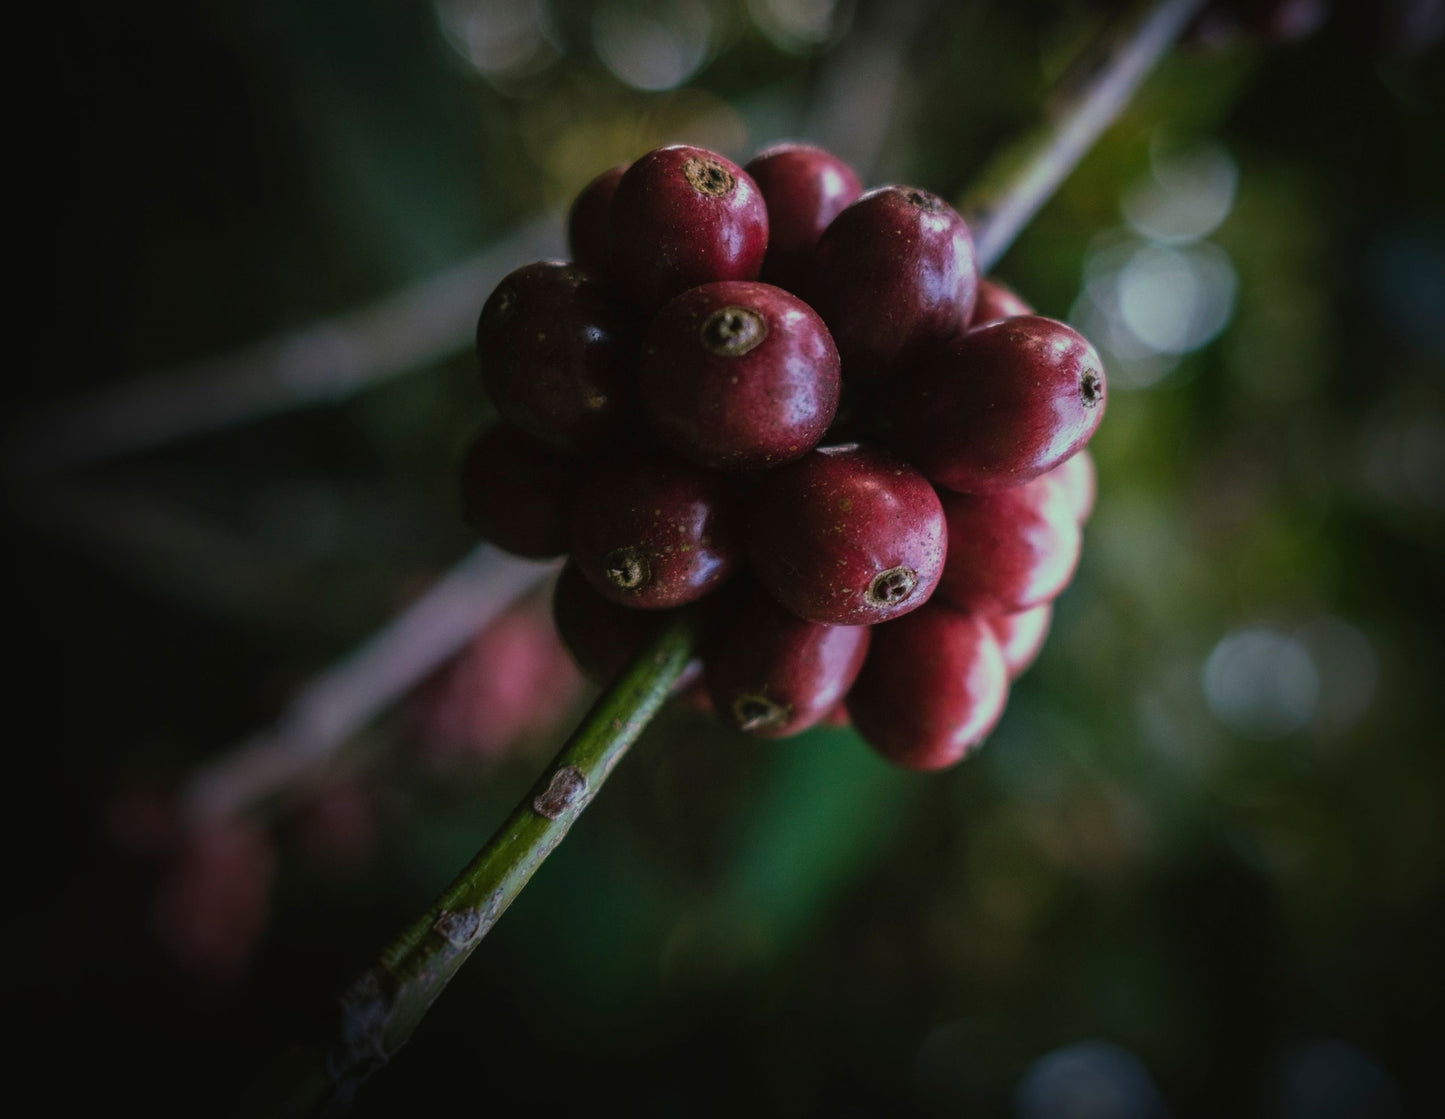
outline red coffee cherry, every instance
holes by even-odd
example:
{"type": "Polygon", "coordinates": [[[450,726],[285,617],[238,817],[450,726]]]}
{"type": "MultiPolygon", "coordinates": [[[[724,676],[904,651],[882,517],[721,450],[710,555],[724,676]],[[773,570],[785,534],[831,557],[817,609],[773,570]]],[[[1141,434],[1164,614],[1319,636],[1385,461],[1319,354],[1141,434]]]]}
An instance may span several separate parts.
{"type": "Polygon", "coordinates": [[[580,266],[557,261],[543,261],[521,267],[503,279],[484,305],[477,328],[477,348],[484,388],[504,418],[539,438],[572,449],[588,449],[619,438],[632,421],[635,390],[633,364],[635,347],[631,329],[608,300],[605,286],[580,266]]]}
{"type": "Polygon", "coordinates": [[[1097,492],[1097,475],[1093,458],[1087,448],[1083,448],[1045,475],[1058,481],[1066,491],[1076,520],[1080,526],[1084,525],[1092,514],[1097,492]]]}
{"type": "Polygon", "coordinates": [[[970,329],[1001,319],[1034,313],[1032,308],[1010,288],[994,280],[979,277],[976,306],[969,324],[970,329]]]}
{"type": "Polygon", "coordinates": [[[1072,576],[1080,552],[1080,532],[1067,491],[1052,478],[1041,477],[1020,486],[978,495],[944,492],[940,494],[948,529],[948,554],[936,594],[959,609],[990,615],[1016,612],[1049,602],[1061,592],[1072,576]]]}
{"type": "Polygon", "coordinates": [[[725,479],[679,460],[652,454],[642,454],[598,465],[576,494],[571,523],[574,559],[590,583],[609,599],[624,606],[650,610],[679,606],[700,598],[728,578],[741,562],[742,542],[734,508],[735,497],[725,479]]]}
{"type": "Polygon", "coordinates": [[[842,702],[862,666],[870,632],[867,626],[831,626],[804,620],[779,606],[761,589],[750,585],[721,610],[704,651],[704,679],[718,717],[736,728],[761,737],[773,738],[794,735],[820,722],[842,702]]]}
{"type": "MultiPolygon", "coordinates": [[[[596,591],[582,574],[575,561],[568,560],[553,589],[552,614],[557,632],[572,658],[584,675],[596,685],[607,686],[626,668],[667,619],[667,612],[630,609],[608,600],[596,591]]],[[[680,694],[696,683],[701,673],[701,661],[693,659],[673,687],[674,694],[680,694]]]]}
{"type": "Polygon", "coordinates": [[[1106,379],[1099,355],[1085,339],[1063,323],[1032,315],[1006,319],[975,329],[920,357],[899,376],[897,391],[890,393],[891,444],[934,483],[962,492],[988,492],[1026,482],[1058,465],[1088,442],[1104,413],[1106,379]]]}
{"type": "Polygon", "coordinates": [[[988,617],[987,622],[998,642],[1010,679],[1016,679],[1035,661],[1048,634],[1052,618],[1052,604],[1045,604],[1031,609],[1009,614],[988,617]]]}
{"type": "Polygon", "coordinates": [[[505,423],[499,423],[480,434],[470,447],[460,470],[464,519],[487,541],[514,555],[540,559],[564,554],[569,546],[568,505],[576,471],[575,463],[547,444],[505,423]]]}
{"type": "Polygon", "coordinates": [[[608,269],[608,223],[611,200],[628,165],[622,164],[603,172],[588,183],[576,197],[569,211],[567,223],[569,249],[572,260],[595,275],[602,276],[608,269]]]}
{"type": "Polygon", "coordinates": [[[737,165],[706,149],[680,145],[657,149],[639,158],[623,175],[612,198],[609,221],[609,257],[612,273],[639,311],[650,315],[671,298],[692,287],[717,280],[751,280],[757,278],[768,244],[769,226],[765,203],[753,180],[737,165]]]}
{"type": "Polygon", "coordinates": [[[855,728],[867,743],[889,761],[908,769],[935,770],[955,764],[993,729],[1004,709],[1008,691],[1008,673],[999,645],[986,621],[980,616],[957,611],[941,603],[932,603],[906,617],[875,628],[865,665],[846,701],[855,728]]]}
{"type": "Polygon", "coordinates": [[[837,625],[869,624],[894,618],[919,607],[931,596],[942,570],[947,543],[942,507],[931,485],[909,465],[885,452],[852,444],[821,448],[765,477],[749,496],[750,559],[757,578],[784,607],[809,620],[837,625]]]}
{"type": "Polygon", "coordinates": [[[655,429],[669,446],[691,461],[710,468],[734,471],[756,470],[799,458],[820,441],[835,413],[840,391],[839,357],[825,325],[807,305],[782,289],[758,282],[728,281],[697,286],[672,300],[653,321],[644,341],[638,387],[655,429]]]}
{"type": "Polygon", "coordinates": [[[948,338],[972,317],[976,296],[977,273],[972,239],[962,219],[950,206],[932,193],[904,186],[885,186],[867,192],[838,214],[819,241],[810,264],[805,289],[810,302],[830,328],[842,358],[845,379],[872,379],[892,367],[906,351],[948,338]]]}
{"type": "Polygon", "coordinates": [[[833,219],[862,193],[862,185],[853,170],[846,163],[819,147],[797,143],[780,143],[761,151],[744,168],[754,179],[766,203],[769,220],[769,243],[761,274],[763,281],[796,291],[805,278],[807,266],[817,242],[833,219]]]}

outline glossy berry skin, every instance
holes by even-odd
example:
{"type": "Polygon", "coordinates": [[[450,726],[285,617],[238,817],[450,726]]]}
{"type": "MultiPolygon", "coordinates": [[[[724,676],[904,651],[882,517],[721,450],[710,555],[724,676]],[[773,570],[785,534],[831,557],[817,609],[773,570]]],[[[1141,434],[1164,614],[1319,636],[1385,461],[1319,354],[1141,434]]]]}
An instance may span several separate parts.
{"type": "Polygon", "coordinates": [[[696,600],[717,587],[741,565],[743,548],[732,490],[724,478],[668,456],[641,454],[598,465],[576,495],[571,523],[573,556],[584,576],[605,597],[624,606],[650,610],[670,608],[696,600]]]}
{"type": "Polygon", "coordinates": [[[573,461],[549,445],[508,424],[500,422],[476,437],[463,461],[460,476],[464,519],[486,540],[510,554],[539,559],[562,555],[569,549],[569,503],[577,467],[573,461]]]}
{"type": "Polygon", "coordinates": [[[1007,701],[1008,673],[1002,653],[986,619],[935,602],[901,619],[876,628],[864,667],[848,698],[847,707],[855,728],[871,747],[895,765],[916,770],[936,770],[955,764],[995,726],[1007,701]]]}
{"type": "Polygon", "coordinates": [[[982,493],[1020,484],[1054,468],[1082,447],[1093,434],[1105,410],[1105,380],[1102,362],[1091,344],[1065,324],[1039,316],[1019,316],[979,327],[922,356],[901,375],[892,399],[890,444],[935,483],[960,492],[982,493]]]}
{"type": "Polygon", "coordinates": [[[1048,634],[1052,619],[1052,604],[1045,604],[1028,610],[1002,615],[988,616],[987,622],[999,644],[1010,680],[1016,679],[1033,664],[1042,648],[1048,634]]]}
{"type": "Polygon", "coordinates": [[[1034,313],[1032,308],[1010,288],[996,281],[981,277],[978,282],[977,299],[972,317],[968,324],[970,329],[1001,319],[1034,313]]]}
{"type": "Polygon", "coordinates": [[[774,144],[757,155],[743,168],[752,176],[764,198],[769,216],[769,243],[761,274],[763,281],[796,291],[803,280],[814,248],[833,218],[862,194],[862,186],[856,174],[846,163],[819,147],[797,143],[774,144]]]}
{"type": "Polygon", "coordinates": [[[523,266],[504,278],[484,304],[477,330],[477,348],[484,388],[504,418],[533,435],[568,449],[589,449],[618,439],[632,421],[635,406],[634,341],[629,324],[609,301],[605,285],[580,266],[557,261],[543,261],[523,266]]]}
{"type": "Polygon", "coordinates": [[[934,194],[903,186],[886,186],[869,191],[839,213],[818,242],[808,272],[804,293],[829,327],[842,357],[844,376],[851,381],[876,379],[912,349],[946,340],[971,319],[976,299],[977,274],[972,237],[958,214],[934,194]]]}
{"type": "Polygon", "coordinates": [[[622,164],[603,172],[588,183],[577,196],[569,210],[567,222],[568,244],[571,260],[595,275],[606,274],[608,262],[608,224],[611,200],[628,165],[622,164]]]}
{"type": "Polygon", "coordinates": [[[838,353],[822,320],[803,301],[779,288],[758,282],[726,281],[698,286],[672,299],[653,321],[643,342],[638,389],[654,429],[673,450],[701,466],[728,471],[751,471],[798,459],[819,442],[836,412],[841,384],[838,353]]]}
{"type": "Polygon", "coordinates": [[[917,471],[887,452],[851,444],[817,449],[800,460],[765,476],[748,496],[749,553],[754,574],[779,603],[802,618],[834,625],[859,625],[885,621],[918,608],[931,596],[942,571],[947,544],[943,511],[935,491],[917,471]]]}
{"type": "MultiPolygon", "coordinates": [[[[575,561],[569,561],[562,570],[553,589],[552,616],[557,632],[572,658],[584,675],[595,684],[606,687],[625,668],[665,622],[668,616],[665,612],[636,610],[617,604],[598,593],[582,574],[575,561]]],[[[684,670],[673,690],[678,695],[696,683],[701,673],[701,661],[694,659],[684,670]]]]}
{"type": "Polygon", "coordinates": [[[794,735],[824,720],[843,700],[862,666],[871,633],[867,626],[831,626],[803,620],[775,603],[766,593],[751,585],[720,613],[704,650],[704,678],[714,709],[727,724],[760,737],[774,738],[794,735]]]}
{"type": "Polygon", "coordinates": [[[1069,497],[1064,487],[1051,478],[1041,477],[1022,485],[986,494],[940,493],[948,528],[949,549],[937,595],[957,608],[985,614],[1013,613],[1049,602],[1061,592],[1074,573],[1080,550],[1080,532],[1069,497]]]}
{"type": "Polygon", "coordinates": [[[1089,520],[1094,507],[1097,491],[1097,476],[1093,456],[1084,447],[1051,471],[1046,475],[1058,481],[1067,494],[1077,522],[1081,527],[1089,520]]]}
{"type": "Polygon", "coordinates": [[[766,206],[756,185],[741,167],[706,149],[678,145],[650,151],[629,167],[620,180],[610,203],[608,248],[611,273],[638,311],[649,316],[673,297],[694,286],[715,281],[757,279],[770,236],[766,206]]]}

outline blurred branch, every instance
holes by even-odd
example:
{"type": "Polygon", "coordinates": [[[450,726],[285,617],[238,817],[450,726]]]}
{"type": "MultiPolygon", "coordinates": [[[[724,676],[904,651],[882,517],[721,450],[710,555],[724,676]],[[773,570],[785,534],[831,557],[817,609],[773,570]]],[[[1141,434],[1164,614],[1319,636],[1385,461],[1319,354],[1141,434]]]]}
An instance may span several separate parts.
{"type": "Polygon", "coordinates": [[[549,568],[507,556],[484,544],[471,553],[407,609],[348,656],[307,683],[274,725],[250,737],[193,777],[183,792],[183,812],[193,822],[211,822],[239,814],[318,771],[351,736],[475,636],[549,568]]]}
{"type": "Polygon", "coordinates": [[[1056,191],[1105,130],[1119,116],[1142,81],[1167,52],[1202,7],[1205,0],[1156,0],[1136,5],[1129,18],[1109,30],[1061,82],[1047,102],[1045,119],[993,158],[958,206],[974,235],[980,271],[991,271],[1018,235],[1056,191]]]}
{"type": "Polygon", "coordinates": [[[301,406],[341,400],[379,382],[444,359],[464,348],[472,337],[478,312],[489,291],[519,261],[559,255],[561,219],[549,213],[524,225],[472,257],[367,306],[221,356],[53,403],[22,419],[6,437],[6,472],[21,478],[75,468],[230,427],[301,406]]]}
{"type": "Polygon", "coordinates": [[[665,700],[693,653],[695,621],[689,611],[672,620],[597,701],[549,767],[478,854],[422,917],[404,931],[342,997],[339,1037],[327,1047],[293,1059],[279,1073],[280,1094],[272,1097],[264,1084],[261,1092],[293,1114],[324,1105],[329,1110],[347,1105],[357,1088],[405,1044],[441,991],[563,837],[665,700]]]}

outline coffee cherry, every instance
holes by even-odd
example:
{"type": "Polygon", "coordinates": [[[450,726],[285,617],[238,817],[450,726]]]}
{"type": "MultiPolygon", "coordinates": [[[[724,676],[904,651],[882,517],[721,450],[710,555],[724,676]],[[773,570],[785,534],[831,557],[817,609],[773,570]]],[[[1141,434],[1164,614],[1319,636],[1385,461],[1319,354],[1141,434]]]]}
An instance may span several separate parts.
{"type": "Polygon", "coordinates": [[[1032,308],[1010,288],[996,281],[980,277],[978,284],[976,305],[969,325],[970,329],[1001,319],[1034,313],[1032,308]]]}
{"type": "MultiPolygon", "coordinates": [[[[619,605],[600,595],[582,574],[575,560],[569,560],[562,570],[553,589],[552,614],[557,632],[577,666],[588,679],[600,686],[607,686],[625,669],[668,618],[666,611],[642,611],[619,605]]],[[[701,672],[701,660],[693,659],[673,687],[674,694],[680,694],[697,682],[701,672]]]]}
{"type": "Polygon", "coordinates": [[[804,620],[778,606],[763,590],[750,585],[720,611],[716,626],[704,650],[704,679],[714,707],[723,721],[743,731],[767,738],[791,736],[821,721],[840,704],[861,668],[871,632],[866,626],[831,626],[804,620]]]}
{"type": "Polygon", "coordinates": [[[804,302],[779,288],[757,282],[727,281],[698,286],[673,299],[654,320],[644,340],[638,391],[660,436],[678,453],[704,467],[734,471],[756,470],[799,458],[820,441],[836,410],[840,390],[839,357],[823,322],[804,302]]]}
{"type": "Polygon", "coordinates": [[[514,555],[540,559],[564,554],[569,547],[568,505],[576,468],[574,463],[549,445],[503,422],[488,429],[474,440],[461,466],[461,484],[464,519],[487,541],[514,555]]]}
{"type": "Polygon", "coordinates": [[[889,761],[908,769],[933,770],[955,764],[993,728],[1004,710],[1008,689],[1008,673],[999,645],[985,619],[935,602],[901,619],[875,628],[864,666],[846,704],[855,727],[866,742],[889,761]]]}
{"type": "Polygon", "coordinates": [[[906,351],[947,339],[972,318],[977,279],[973,242],[964,222],[952,208],[933,194],[906,186],[888,186],[868,191],[840,213],[820,238],[809,267],[805,293],[828,326],[841,354],[845,379],[860,380],[875,378],[895,364],[906,351]]]}
{"type": "Polygon", "coordinates": [[[950,540],[948,554],[936,594],[957,608],[984,614],[1012,613],[1049,602],[1066,586],[1078,561],[1081,534],[1066,489],[1052,478],[1040,477],[1026,484],[986,494],[940,493],[950,540]]]}
{"type": "Polygon", "coordinates": [[[577,196],[569,211],[567,222],[569,250],[573,261],[595,275],[606,274],[608,262],[608,223],[611,200],[628,165],[622,164],[605,171],[589,182],[577,196]]]}
{"type": "Polygon", "coordinates": [[[734,506],[734,495],[724,478],[676,459],[648,453],[602,464],[577,493],[571,523],[574,559],[589,582],[611,601],[638,609],[663,609],[694,601],[721,584],[740,564],[743,548],[734,506]]]}
{"type": "Polygon", "coordinates": [[[885,452],[852,444],[821,448],[765,477],[749,497],[749,552],[756,577],[783,606],[805,619],[836,625],[869,624],[895,618],[922,605],[932,593],[941,573],[947,544],[942,507],[931,485],[906,463],[885,452]]]}
{"type": "Polygon", "coordinates": [[[780,143],[761,151],[744,168],[754,179],[766,203],[769,220],[769,243],[761,274],[763,281],[796,291],[805,276],[808,262],[818,241],[835,216],[861,195],[862,185],[849,165],[821,148],[799,143],[780,143]]]}
{"type": "Polygon", "coordinates": [[[1045,475],[1061,483],[1067,494],[1077,522],[1081,527],[1087,522],[1093,510],[1097,489],[1097,475],[1093,458],[1087,448],[1083,448],[1045,475]]]}
{"type": "Polygon", "coordinates": [[[1031,666],[1041,650],[1050,628],[1052,617],[1052,604],[1045,604],[1025,611],[987,617],[987,622],[999,644],[1010,679],[1015,679],[1031,666]]]}
{"type": "Polygon", "coordinates": [[[716,153],[701,148],[680,145],[656,149],[640,158],[621,176],[610,207],[608,248],[612,274],[641,313],[650,314],[687,288],[718,280],[753,280],[759,275],[770,233],[766,206],[754,182],[741,168],[716,153]]]}
{"type": "Polygon", "coordinates": [[[961,492],[987,492],[1023,483],[1057,466],[1086,443],[1102,418],[1106,401],[1103,365],[1095,349],[1068,325],[1031,315],[1006,319],[975,329],[920,357],[899,378],[897,391],[890,393],[891,445],[935,483],[961,492]]]}
{"type": "Polygon", "coordinates": [[[608,300],[605,286],[580,266],[556,261],[542,261],[519,268],[503,279],[484,305],[477,329],[477,346],[484,388],[504,418],[541,439],[572,449],[588,449],[620,437],[630,424],[634,393],[633,344],[628,325],[608,300]]]}

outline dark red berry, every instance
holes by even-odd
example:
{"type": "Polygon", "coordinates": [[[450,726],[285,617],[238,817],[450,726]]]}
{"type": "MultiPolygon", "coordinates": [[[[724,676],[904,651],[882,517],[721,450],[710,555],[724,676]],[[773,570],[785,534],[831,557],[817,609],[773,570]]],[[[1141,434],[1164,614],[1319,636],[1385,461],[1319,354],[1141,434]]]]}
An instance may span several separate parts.
{"type": "Polygon", "coordinates": [[[1045,604],[1025,611],[988,617],[987,621],[999,644],[1010,679],[1015,679],[1031,666],[1041,650],[1048,633],[1052,618],[1052,604],[1045,604]]]}
{"type": "Polygon", "coordinates": [[[755,183],[740,167],[716,153],[701,148],[679,145],[657,149],[639,158],[622,176],[611,201],[608,250],[612,274],[640,311],[649,314],[686,289],[717,280],[752,280],[758,277],[768,243],[768,218],[765,203],[755,183]]]}
{"type": "Polygon", "coordinates": [[[781,604],[805,619],[836,625],[869,624],[895,618],[922,605],[933,592],[942,570],[946,548],[946,529],[938,495],[919,473],[887,452],[851,445],[821,448],[765,477],[749,495],[750,556],[756,577],[781,604]]]}
{"type": "Polygon", "coordinates": [[[569,210],[567,227],[569,249],[572,260],[596,275],[603,275],[608,269],[608,221],[611,200],[628,165],[622,164],[607,170],[590,181],[577,196],[569,210]]]}
{"type": "Polygon", "coordinates": [[[1032,308],[1010,288],[996,281],[980,277],[977,290],[977,301],[969,325],[970,329],[1001,319],[1034,313],[1032,308]]]}
{"type": "Polygon", "coordinates": [[[1095,503],[1097,490],[1097,478],[1094,460],[1087,448],[1083,448],[1052,470],[1046,475],[1058,481],[1067,494],[1077,522],[1081,527],[1090,517],[1095,503]]]}
{"type": "Polygon", "coordinates": [[[629,325],[608,301],[606,286],[578,265],[545,260],[518,269],[502,280],[484,305],[477,329],[477,346],[484,387],[503,417],[530,433],[562,447],[587,449],[617,439],[632,420],[635,388],[634,344],[629,325]]]}
{"type": "Polygon", "coordinates": [[[922,356],[900,376],[896,391],[890,392],[891,444],[935,483],[961,492],[987,492],[1023,483],[1057,466],[1087,442],[1104,414],[1106,377],[1098,354],[1084,338],[1063,323],[1032,315],[1006,319],[973,330],[922,356]]]}
{"type": "Polygon", "coordinates": [[[643,609],[663,609],[694,601],[722,583],[737,567],[742,557],[742,542],[734,508],[735,497],[724,478],[670,457],[646,454],[598,465],[576,495],[571,524],[574,559],[589,582],[608,598],[622,605],[643,609]]]}
{"type": "Polygon", "coordinates": [[[722,470],[749,471],[797,459],[818,443],[835,414],[840,390],[839,357],[823,321],[802,301],[779,288],[758,282],[726,281],[698,286],[671,300],[653,322],[644,341],[639,378],[639,392],[657,431],[676,452],[701,465],[722,470]]]}
{"type": "MultiPolygon", "coordinates": [[[[575,561],[569,561],[563,568],[554,588],[552,605],[553,619],[558,635],[582,673],[594,683],[603,686],[610,684],[628,665],[666,621],[666,612],[634,610],[614,603],[598,593],[581,573],[575,561]]],[[[673,692],[678,695],[696,683],[701,673],[701,661],[692,660],[674,686],[673,692]]]]}
{"type": "Polygon", "coordinates": [[[940,493],[948,529],[949,551],[936,594],[959,609],[986,614],[1012,613],[1049,602],[1066,586],[1076,566],[1080,548],[1080,532],[1067,491],[1053,478],[1041,477],[1022,485],[986,494],[940,493]]]}
{"type": "Polygon", "coordinates": [[[895,364],[904,353],[922,345],[947,339],[972,318],[977,279],[973,242],[964,222],[949,205],[932,193],[904,186],[887,186],[868,191],[839,214],[825,231],[813,254],[805,289],[810,302],[828,325],[841,354],[845,379],[872,379],[895,364]]]}
{"type": "Polygon", "coordinates": [[[464,518],[485,540],[514,555],[541,559],[565,554],[569,546],[568,506],[577,466],[556,449],[503,422],[495,425],[475,438],[461,466],[461,484],[464,518]]]}
{"type": "Polygon", "coordinates": [[[869,745],[894,764],[917,770],[933,770],[955,764],[993,728],[1005,708],[1009,676],[999,645],[985,619],[936,602],[901,619],[876,628],[863,670],[848,697],[848,711],[857,730],[869,745]]]}
{"type": "Polygon", "coordinates": [[[837,214],[859,197],[863,186],[849,165],[821,148],[797,143],[783,143],[766,148],[745,165],[766,202],[769,221],[769,242],[761,279],[796,292],[806,273],[808,261],[820,237],[837,214]]]}
{"type": "Polygon", "coordinates": [[[704,651],[704,677],[713,705],[721,718],[732,726],[761,737],[782,737],[796,734],[823,720],[844,698],[862,665],[870,634],[867,626],[832,626],[804,620],[779,606],[761,589],[749,586],[719,617],[704,651]]]}

